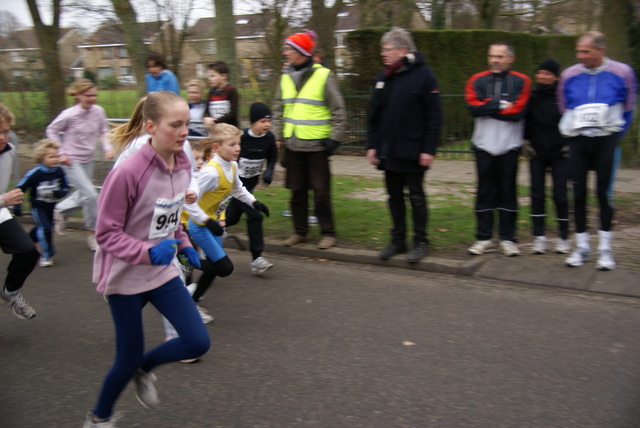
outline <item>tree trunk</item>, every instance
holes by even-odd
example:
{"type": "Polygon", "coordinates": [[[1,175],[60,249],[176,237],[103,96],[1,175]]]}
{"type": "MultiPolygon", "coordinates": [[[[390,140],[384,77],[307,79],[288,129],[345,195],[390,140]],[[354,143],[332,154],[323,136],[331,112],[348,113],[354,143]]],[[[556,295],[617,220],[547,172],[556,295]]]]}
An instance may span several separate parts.
{"type": "Polygon", "coordinates": [[[148,51],[144,44],[139,24],[138,25],[136,14],[129,0],[111,0],[115,11],[123,27],[127,48],[136,77],[138,92],[141,97],[147,94],[144,77],[146,73],[146,59],[148,55],[148,51]]]}
{"type": "Polygon", "coordinates": [[[34,28],[41,48],[40,54],[46,70],[49,103],[48,122],[52,120],[66,107],[65,86],[63,74],[60,63],[57,41],[59,40],[60,6],[61,0],[53,0],[52,7],[52,25],[44,25],[40,16],[36,2],[36,0],[26,0],[34,23],[34,28]]]}
{"type": "Polygon", "coordinates": [[[601,18],[601,28],[607,39],[607,55],[613,59],[627,63],[631,60],[629,45],[629,30],[631,22],[632,10],[629,0],[605,0],[603,6],[601,18]]]}
{"type": "Polygon", "coordinates": [[[335,0],[334,5],[330,7],[326,7],[323,0],[311,0],[312,15],[309,21],[309,29],[314,31],[318,34],[318,39],[316,45],[321,51],[328,67],[332,69],[335,69],[334,40],[334,33],[337,21],[337,16],[343,5],[343,0],[335,0]]]}
{"type": "Polygon", "coordinates": [[[217,50],[217,56],[220,60],[225,62],[228,66],[230,70],[230,81],[235,86],[240,80],[238,74],[239,70],[236,58],[235,31],[235,20],[233,14],[233,0],[214,0],[214,4],[216,20],[214,32],[217,50]]]}

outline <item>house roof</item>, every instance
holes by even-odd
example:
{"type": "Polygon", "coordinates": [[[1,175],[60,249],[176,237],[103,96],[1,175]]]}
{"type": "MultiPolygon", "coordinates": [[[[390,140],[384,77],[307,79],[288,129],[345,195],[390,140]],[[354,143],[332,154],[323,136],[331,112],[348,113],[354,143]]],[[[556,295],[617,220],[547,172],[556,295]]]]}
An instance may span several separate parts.
{"type": "MultiPolygon", "coordinates": [[[[272,19],[271,14],[266,13],[262,14],[256,14],[234,15],[235,23],[235,38],[248,38],[263,37],[272,19]]],[[[214,38],[215,17],[206,17],[198,20],[191,28],[189,32],[188,40],[206,40],[214,38]]]]}
{"type": "MultiPolygon", "coordinates": [[[[7,50],[40,49],[40,45],[33,27],[28,29],[13,31],[0,43],[0,49],[7,50]]],[[[71,28],[61,28],[58,43],[72,32],[78,30],[71,28]]]]}
{"type": "Polygon", "coordinates": [[[350,31],[354,31],[360,27],[360,8],[354,5],[352,6],[344,6],[338,14],[335,31],[345,32],[350,31]]]}
{"type": "MultiPolygon", "coordinates": [[[[84,44],[84,46],[91,45],[122,45],[126,44],[124,32],[122,24],[104,24],[94,32],[84,44]]],[[[142,35],[143,42],[147,44],[151,44],[160,32],[170,25],[168,22],[162,21],[157,21],[155,22],[141,22],[139,23],[142,35]]]]}

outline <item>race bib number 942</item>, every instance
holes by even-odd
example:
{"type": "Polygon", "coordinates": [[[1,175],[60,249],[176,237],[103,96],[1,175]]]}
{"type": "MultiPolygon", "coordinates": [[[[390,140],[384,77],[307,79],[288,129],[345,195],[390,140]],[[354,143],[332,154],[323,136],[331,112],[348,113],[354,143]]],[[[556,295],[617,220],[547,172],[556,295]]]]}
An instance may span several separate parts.
{"type": "Polygon", "coordinates": [[[149,239],[165,237],[174,232],[178,229],[182,209],[185,199],[185,193],[181,193],[172,199],[164,198],[159,198],[156,200],[153,218],[150,226],[149,239]]]}
{"type": "Polygon", "coordinates": [[[603,127],[607,125],[608,105],[603,103],[592,103],[586,104],[574,108],[574,128],[579,129],[593,127],[603,127]]]}

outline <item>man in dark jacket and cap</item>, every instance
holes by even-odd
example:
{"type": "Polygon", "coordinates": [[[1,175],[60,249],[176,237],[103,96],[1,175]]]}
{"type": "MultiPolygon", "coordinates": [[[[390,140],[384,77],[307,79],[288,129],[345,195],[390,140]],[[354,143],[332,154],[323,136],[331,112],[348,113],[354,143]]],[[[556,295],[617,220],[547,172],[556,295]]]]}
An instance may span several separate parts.
{"type": "Polygon", "coordinates": [[[423,185],[425,172],[431,165],[434,159],[442,122],[442,111],[438,86],[434,73],[426,64],[423,57],[417,50],[411,34],[405,29],[393,28],[382,36],[381,43],[381,55],[384,67],[375,80],[367,122],[367,155],[369,162],[385,172],[385,182],[389,197],[388,202],[393,224],[391,231],[391,242],[380,253],[380,259],[387,259],[397,254],[407,252],[406,261],[416,263],[428,254],[428,239],[427,230],[428,208],[423,185]],[[407,247],[406,209],[404,187],[408,188],[413,220],[414,235],[411,249],[407,247]]]}

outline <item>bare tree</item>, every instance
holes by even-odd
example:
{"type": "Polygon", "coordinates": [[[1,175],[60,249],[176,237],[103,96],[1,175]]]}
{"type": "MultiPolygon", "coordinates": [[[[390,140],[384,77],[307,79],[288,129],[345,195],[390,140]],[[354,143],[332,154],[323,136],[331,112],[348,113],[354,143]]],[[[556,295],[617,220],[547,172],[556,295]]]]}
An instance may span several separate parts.
{"type": "Polygon", "coordinates": [[[215,13],[216,17],[216,25],[214,31],[218,54],[221,60],[227,63],[231,72],[231,79],[235,84],[238,74],[238,68],[236,56],[235,35],[235,22],[233,14],[233,0],[214,0],[215,13]]]}
{"type": "Polygon", "coordinates": [[[603,10],[601,17],[601,27],[603,32],[607,38],[607,53],[614,59],[625,62],[630,62],[631,56],[629,42],[629,30],[633,13],[632,5],[629,0],[605,0],[603,10]]]}
{"type": "Polygon", "coordinates": [[[127,48],[132,64],[137,81],[138,93],[143,97],[146,93],[145,82],[144,78],[146,71],[146,60],[148,53],[147,48],[145,47],[140,27],[138,23],[136,13],[129,0],[111,0],[115,12],[123,26],[127,48]]]}
{"type": "Polygon", "coordinates": [[[12,13],[8,11],[0,11],[0,37],[6,37],[13,32],[19,30],[23,29],[24,27],[20,22],[16,16],[12,13]]]}
{"type": "Polygon", "coordinates": [[[40,45],[40,51],[41,57],[47,71],[46,76],[49,89],[48,93],[49,105],[49,110],[48,115],[50,120],[57,116],[66,106],[65,87],[60,61],[57,42],[59,38],[60,28],[61,0],[53,0],[51,9],[52,17],[52,25],[45,25],[42,21],[36,0],[27,0],[27,2],[34,25],[35,32],[40,45]]]}

